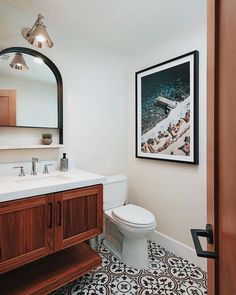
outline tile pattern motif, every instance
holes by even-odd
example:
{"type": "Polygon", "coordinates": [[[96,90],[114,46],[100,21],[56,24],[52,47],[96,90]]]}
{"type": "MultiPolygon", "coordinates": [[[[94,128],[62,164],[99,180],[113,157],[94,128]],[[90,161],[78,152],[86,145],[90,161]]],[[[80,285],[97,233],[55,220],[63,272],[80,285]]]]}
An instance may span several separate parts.
{"type": "Polygon", "coordinates": [[[198,267],[181,258],[175,256],[174,254],[167,251],[149,240],[148,244],[149,256],[150,259],[149,268],[145,270],[134,269],[124,264],[108,251],[103,244],[99,244],[99,252],[102,257],[102,266],[101,266],[73,282],[51,293],[51,295],[106,295],[110,294],[115,295],[180,295],[203,295],[207,294],[207,274],[198,267]]]}

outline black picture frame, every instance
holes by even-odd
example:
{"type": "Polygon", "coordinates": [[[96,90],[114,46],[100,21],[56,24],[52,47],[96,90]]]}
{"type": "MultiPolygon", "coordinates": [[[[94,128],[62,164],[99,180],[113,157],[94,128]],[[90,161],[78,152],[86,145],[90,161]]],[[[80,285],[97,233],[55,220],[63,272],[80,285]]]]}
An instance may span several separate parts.
{"type": "Polygon", "coordinates": [[[40,52],[37,51],[29,48],[23,47],[10,47],[0,51],[0,56],[3,55],[10,53],[18,53],[16,52],[27,54],[36,57],[38,57],[43,60],[46,65],[50,68],[54,75],[57,83],[57,101],[58,123],[58,127],[56,128],[47,127],[33,126],[3,126],[5,125],[0,126],[0,127],[4,127],[25,128],[33,128],[54,129],[59,129],[59,143],[63,145],[63,83],[61,74],[59,70],[55,64],[46,56],[40,52]]]}
{"type": "Polygon", "coordinates": [[[135,75],[135,121],[136,125],[135,132],[136,149],[135,154],[136,158],[176,162],[199,165],[199,52],[196,50],[155,65],[136,72],[135,75]],[[165,93],[169,93],[167,97],[160,95],[161,89],[165,93]],[[148,118],[150,113],[154,119],[148,118]],[[179,115],[185,112],[183,118],[179,115]],[[157,92],[156,99],[153,94],[157,92]],[[167,85],[172,85],[168,90],[167,85]],[[166,141],[162,140],[166,135],[166,141]],[[148,137],[151,133],[153,136],[148,137]],[[158,109],[155,109],[157,104],[158,109]],[[165,127],[170,123],[167,128],[165,127]]]}

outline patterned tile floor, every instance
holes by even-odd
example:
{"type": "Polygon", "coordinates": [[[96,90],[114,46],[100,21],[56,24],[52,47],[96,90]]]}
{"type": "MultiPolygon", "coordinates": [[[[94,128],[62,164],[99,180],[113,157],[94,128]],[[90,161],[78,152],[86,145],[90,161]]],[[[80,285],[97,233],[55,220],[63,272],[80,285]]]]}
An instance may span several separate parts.
{"type": "Polygon", "coordinates": [[[108,251],[102,243],[99,247],[99,252],[102,257],[102,266],[94,270],[75,281],[51,293],[51,295],[94,295],[98,294],[105,295],[109,294],[120,295],[150,295],[154,294],[161,295],[200,295],[207,294],[207,289],[206,282],[207,274],[199,268],[185,260],[174,255],[149,240],[148,245],[150,261],[149,268],[145,270],[140,270],[132,268],[124,264],[108,251]]]}

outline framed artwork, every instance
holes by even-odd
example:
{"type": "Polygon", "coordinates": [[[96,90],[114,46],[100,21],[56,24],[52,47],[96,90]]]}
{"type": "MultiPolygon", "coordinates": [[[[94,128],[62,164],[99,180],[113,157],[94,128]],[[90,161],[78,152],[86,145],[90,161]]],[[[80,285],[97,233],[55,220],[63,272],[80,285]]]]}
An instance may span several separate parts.
{"type": "Polygon", "coordinates": [[[140,158],[181,162],[185,163],[198,164],[198,58],[199,54],[197,50],[140,71],[136,72],[136,157],[140,158]]]}

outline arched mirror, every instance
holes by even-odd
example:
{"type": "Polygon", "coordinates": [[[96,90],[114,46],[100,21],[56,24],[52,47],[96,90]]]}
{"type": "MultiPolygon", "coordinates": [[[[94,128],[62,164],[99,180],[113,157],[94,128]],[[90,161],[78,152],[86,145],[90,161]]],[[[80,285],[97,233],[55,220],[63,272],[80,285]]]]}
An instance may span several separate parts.
{"type": "Polygon", "coordinates": [[[0,126],[15,127],[44,128],[58,128],[60,137],[59,142],[63,144],[63,97],[62,80],[60,72],[54,63],[44,55],[32,49],[21,47],[11,47],[0,52],[0,126]]]}

